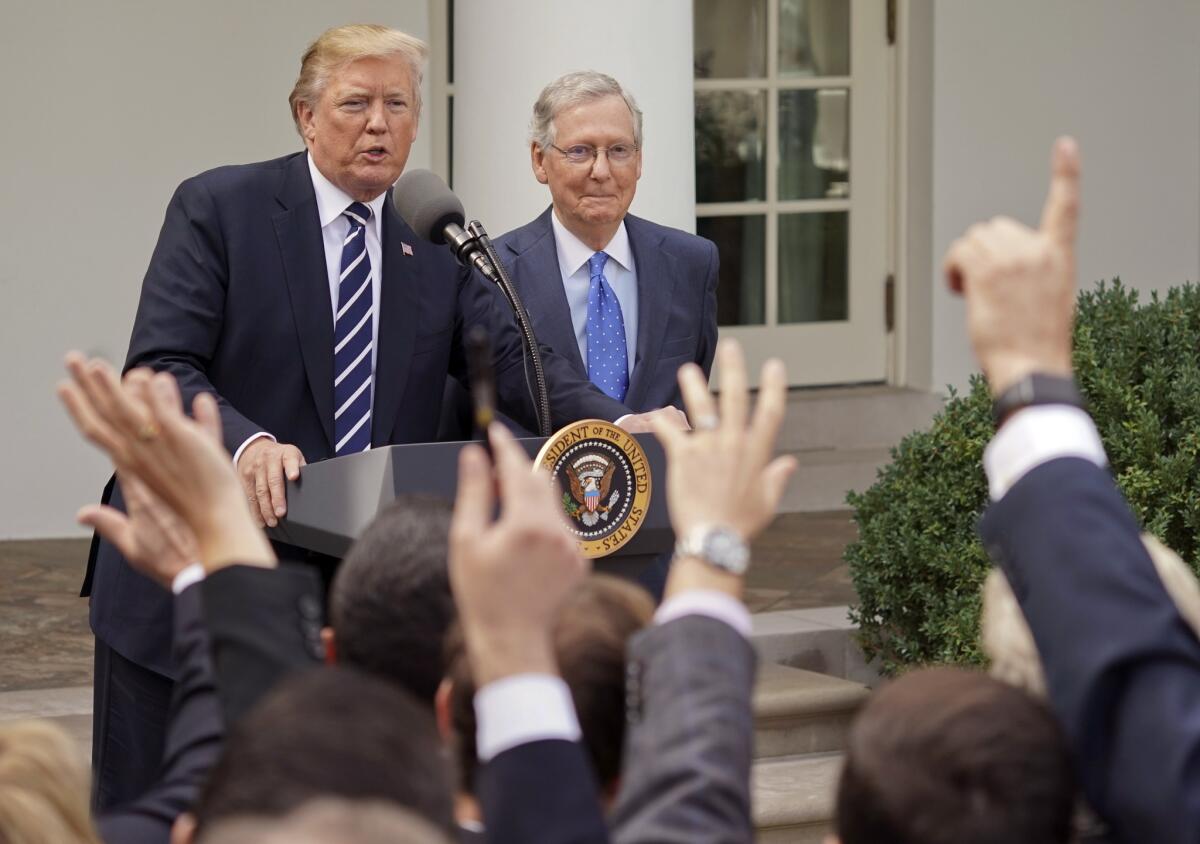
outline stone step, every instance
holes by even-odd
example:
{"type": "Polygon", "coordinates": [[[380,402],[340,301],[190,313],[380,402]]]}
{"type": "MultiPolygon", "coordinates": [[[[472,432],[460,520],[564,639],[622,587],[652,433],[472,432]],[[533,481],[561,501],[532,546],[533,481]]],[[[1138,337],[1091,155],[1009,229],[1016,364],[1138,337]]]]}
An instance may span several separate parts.
{"type": "Polygon", "coordinates": [[[779,450],[790,452],[820,450],[849,450],[892,447],[911,431],[926,428],[943,403],[943,397],[930,392],[879,385],[867,385],[793,390],[789,392],[786,420],[780,437],[779,450]]]}
{"type": "Polygon", "coordinates": [[[861,492],[875,482],[878,470],[891,461],[889,447],[882,446],[817,450],[792,450],[779,452],[792,454],[798,462],[798,469],[792,477],[778,509],[785,513],[825,511],[847,508],[846,493],[851,490],[861,492]]]}
{"type": "Polygon", "coordinates": [[[839,751],[844,749],[847,731],[856,711],[870,693],[863,684],[813,672],[770,663],[761,664],[754,696],[755,734],[755,759],[762,759],[839,751]]]}
{"type": "Polygon", "coordinates": [[[761,666],[777,664],[843,679],[872,687],[879,679],[878,673],[865,659],[854,637],[856,629],[848,617],[849,607],[836,606],[796,610],[783,610],[752,614],[752,642],[758,654],[761,666]]]}
{"type": "Polygon", "coordinates": [[[753,816],[758,833],[756,840],[759,844],[822,844],[826,835],[832,834],[836,789],[843,761],[841,753],[826,753],[757,761],[754,766],[752,776],[753,816]]]}

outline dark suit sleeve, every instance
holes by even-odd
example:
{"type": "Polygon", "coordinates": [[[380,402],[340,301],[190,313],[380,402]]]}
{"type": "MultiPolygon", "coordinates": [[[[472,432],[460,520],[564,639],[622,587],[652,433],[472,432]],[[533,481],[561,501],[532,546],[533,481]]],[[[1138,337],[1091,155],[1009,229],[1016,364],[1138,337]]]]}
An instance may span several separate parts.
{"type": "Polygon", "coordinates": [[[323,655],[320,640],[322,622],[321,585],[317,574],[305,566],[289,566],[270,569],[247,566],[234,566],[217,571],[203,581],[204,614],[209,633],[218,689],[226,723],[233,724],[281,679],[290,672],[320,663],[323,655]]]}
{"type": "Polygon", "coordinates": [[[716,245],[709,241],[709,263],[705,280],[704,300],[700,323],[700,341],[697,351],[696,363],[701,367],[706,377],[710,375],[718,338],[717,299],[717,288],[719,276],[719,254],[716,245]]]}
{"type": "MultiPolygon", "coordinates": [[[[467,270],[460,274],[460,321],[450,365],[450,374],[464,384],[468,384],[465,349],[466,332],[475,324],[486,326],[492,341],[498,408],[520,425],[532,431],[538,430],[534,400],[535,384],[532,362],[527,363],[517,322],[509,304],[496,286],[480,279],[467,270]]],[[[552,424],[556,429],[583,418],[597,418],[613,421],[629,413],[629,409],[605,395],[587,380],[579,376],[568,361],[543,344],[539,343],[547,384],[552,424]]]]}
{"type": "Polygon", "coordinates": [[[1122,841],[1200,842],[1200,643],[1177,611],[1141,542],[1136,520],[1106,471],[1081,458],[1061,458],[1034,468],[988,510],[980,528],[989,555],[1006,573],[1032,631],[1045,667],[1049,698],[1068,735],[1084,791],[1096,810],[1111,824],[1122,841]]]}
{"type": "Polygon", "coordinates": [[[190,410],[193,398],[202,391],[214,394],[220,407],[225,447],[232,453],[248,438],[263,429],[237,410],[214,389],[207,372],[222,334],[228,278],[225,240],[214,201],[200,179],[189,179],[180,186],[172,198],[142,288],[125,367],[145,366],[172,373],[179,383],[186,407],[190,410]]]}
{"type": "Polygon", "coordinates": [[[177,679],[173,692],[162,767],[156,783],[143,795],[133,802],[97,817],[97,825],[102,839],[113,844],[168,842],[172,825],[179,814],[190,809],[207,775],[220,753],[224,730],[215,688],[207,634],[201,612],[201,589],[195,584],[174,599],[174,641],[173,654],[177,670],[177,679]]]}
{"type": "Polygon", "coordinates": [[[562,740],[544,740],[520,745],[501,753],[480,769],[476,790],[485,821],[487,841],[497,844],[606,844],[609,839],[598,797],[598,786],[581,744],[562,740]]]}
{"type": "Polygon", "coordinates": [[[618,801],[612,816],[615,843],[652,842],[699,844],[706,842],[750,842],[754,838],[749,787],[753,750],[752,698],[756,661],[752,647],[740,633],[721,621],[693,614],[641,632],[629,645],[627,697],[641,702],[637,710],[630,713],[618,801]]]}

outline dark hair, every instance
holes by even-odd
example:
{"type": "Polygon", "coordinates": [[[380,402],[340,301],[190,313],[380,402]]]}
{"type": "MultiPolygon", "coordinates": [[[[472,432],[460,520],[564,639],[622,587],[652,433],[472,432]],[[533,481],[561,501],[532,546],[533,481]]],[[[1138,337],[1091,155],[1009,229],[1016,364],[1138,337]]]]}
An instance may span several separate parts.
{"type": "Polygon", "coordinates": [[[288,677],[234,725],[227,736],[223,752],[201,792],[195,808],[198,829],[221,818],[250,816],[281,817],[312,799],[322,797],[378,800],[406,807],[444,830],[452,829],[452,783],[431,711],[409,694],[390,683],[350,668],[319,666],[288,677]]]}
{"type": "Polygon", "coordinates": [[[876,691],[851,728],[847,756],[838,791],[836,828],[842,844],[874,844],[883,840],[895,844],[1012,844],[1059,844],[1070,840],[1075,789],[1064,734],[1047,708],[1022,690],[978,672],[946,668],[916,670],[876,691]]]}
{"type": "Polygon", "coordinates": [[[335,632],[337,660],[399,684],[431,707],[443,674],[442,651],[445,634],[456,614],[447,571],[448,536],[451,508],[449,502],[433,496],[402,495],[380,513],[351,548],[334,578],[330,598],[331,624],[335,632]]]}
{"type": "MultiPolygon", "coordinates": [[[[559,670],[572,695],[585,746],[600,786],[605,789],[615,784],[620,773],[626,718],[625,702],[626,652],[629,639],[648,624],[653,614],[653,602],[642,588],[611,576],[594,575],[572,593],[561,610],[553,630],[555,655],[559,670]]],[[[450,711],[461,790],[473,794],[478,767],[474,703],[475,687],[460,630],[456,625],[447,639],[446,655],[447,675],[451,682],[450,711]]]]}

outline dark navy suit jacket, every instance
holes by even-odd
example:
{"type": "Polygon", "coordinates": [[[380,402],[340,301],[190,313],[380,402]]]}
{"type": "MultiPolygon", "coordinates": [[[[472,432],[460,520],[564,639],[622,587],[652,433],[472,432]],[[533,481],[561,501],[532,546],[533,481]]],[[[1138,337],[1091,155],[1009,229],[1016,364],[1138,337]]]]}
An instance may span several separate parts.
{"type": "MultiPolygon", "coordinates": [[[[718,253],[715,244],[703,238],[627,214],[624,220],[636,266],[638,293],[638,319],[636,357],[624,405],[636,413],[672,405],[683,409],[676,377],[678,368],[689,361],[699,364],[707,377],[710,372],[717,340],[717,311],[718,253]]],[[[548,346],[571,364],[579,377],[587,378],[587,367],[581,357],[559,267],[550,207],[535,220],[498,238],[494,244],[530,317],[539,344],[548,346]]],[[[473,437],[471,396],[455,379],[447,380],[438,439],[461,440],[473,437]]],[[[502,418],[520,436],[532,436],[530,427],[502,418]]]]}
{"type": "MultiPolygon", "coordinates": [[[[220,402],[225,444],[231,452],[256,432],[265,431],[299,448],[309,463],[333,457],[333,323],[326,265],[315,194],[304,152],[265,162],[218,168],[183,182],[172,199],[142,289],[125,368],[146,365],[176,376],[187,404],[201,391],[214,393],[220,402]]],[[[448,251],[419,239],[392,210],[390,201],[384,204],[379,342],[376,354],[372,434],[373,446],[435,440],[446,375],[465,380],[464,328],[481,323],[491,332],[500,409],[521,424],[534,427],[534,412],[527,388],[519,336],[511,313],[495,288],[456,266],[448,251]]],[[[83,592],[90,595],[93,632],[128,659],[170,676],[170,601],[161,589],[129,568],[112,545],[95,539],[83,592]]],[[[548,353],[545,361],[554,423],[559,426],[586,416],[614,420],[629,412],[576,375],[567,361],[548,353]]],[[[113,503],[120,505],[119,490],[111,490],[113,503]]]]}
{"type": "Polygon", "coordinates": [[[1109,822],[1116,840],[1167,843],[1200,841],[1200,641],[1184,621],[1162,583],[1139,537],[1138,523],[1106,470],[1080,458],[1059,458],[1032,469],[986,512],[980,529],[988,554],[1005,571],[1032,631],[1044,665],[1050,703],[1066,730],[1084,792],[1092,806],[1109,822]]]}
{"type": "MultiPolygon", "coordinates": [[[[638,294],[638,317],[636,358],[624,404],[637,413],[671,405],[683,408],[675,374],[681,365],[694,361],[709,375],[717,341],[716,289],[718,277],[718,252],[713,242],[627,214],[624,220],[636,267],[638,294]]],[[[581,377],[587,377],[586,365],[580,354],[559,267],[550,207],[535,220],[500,237],[495,245],[530,315],[538,341],[551,347],[570,362],[581,377]]]]}

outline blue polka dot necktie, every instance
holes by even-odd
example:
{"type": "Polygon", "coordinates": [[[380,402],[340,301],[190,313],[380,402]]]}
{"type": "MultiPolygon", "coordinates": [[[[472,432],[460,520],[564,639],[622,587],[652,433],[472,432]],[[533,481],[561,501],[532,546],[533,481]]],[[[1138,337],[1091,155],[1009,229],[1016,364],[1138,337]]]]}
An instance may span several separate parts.
{"type": "Polygon", "coordinates": [[[343,212],[349,223],[342,251],[337,311],[335,316],[334,383],[334,416],[335,454],[339,456],[368,450],[371,442],[371,397],[374,300],[371,284],[371,266],[366,247],[366,225],[371,216],[371,209],[363,203],[354,202],[343,212]]]}
{"type": "Polygon", "coordinates": [[[588,261],[590,282],[589,286],[587,320],[587,359],[589,379],[605,394],[619,401],[624,401],[629,382],[626,336],[620,304],[603,271],[609,256],[603,251],[594,254],[588,261]]]}

